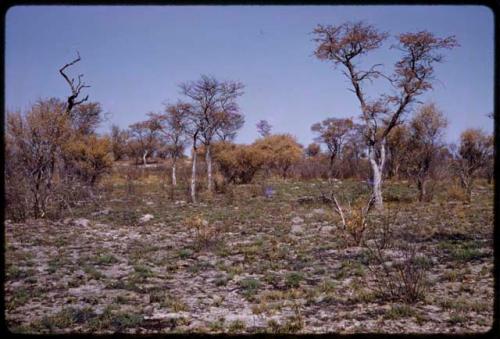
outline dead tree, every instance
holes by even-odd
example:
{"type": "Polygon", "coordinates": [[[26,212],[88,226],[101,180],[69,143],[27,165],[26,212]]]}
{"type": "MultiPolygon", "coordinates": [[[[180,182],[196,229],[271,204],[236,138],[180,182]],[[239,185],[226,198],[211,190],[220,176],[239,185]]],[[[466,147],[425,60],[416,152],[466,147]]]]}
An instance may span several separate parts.
{"type": "Polygon", "coordinates": [[[83,74],[78,74],[78,82],[75,83],[75,78],[69,78],[65,71],[67,68],[75,64],[81,60],[78,50],[77,52],[77,58],[61,67],[59,70],[59,72],[63,77],[70,87],[71,91],[71,95],[67,99],[66,114],[70,115],[73,108],[78,105],[88,100],[89,96],[87,94],[83,99],[77,100],[83,88],[89,88],[90,86],[85,84],[82,80],[83,74]]]}
{"type": "Polygon", "coordinates": [[[352,240],[355,245],[359,245],[361,242],[368,223],[367,218],[368,214],[371,210],[374,204],[374,196],[372,195],[364,205],[361,201],[352,203],[349,199],[343,207],[337,197],[337,196],[332,188],[328,193],[321,192],[322,200],[331,204],[335,213],[339,215],[341,219],[342,231],[346,232],[350,235],[352,240]]]}

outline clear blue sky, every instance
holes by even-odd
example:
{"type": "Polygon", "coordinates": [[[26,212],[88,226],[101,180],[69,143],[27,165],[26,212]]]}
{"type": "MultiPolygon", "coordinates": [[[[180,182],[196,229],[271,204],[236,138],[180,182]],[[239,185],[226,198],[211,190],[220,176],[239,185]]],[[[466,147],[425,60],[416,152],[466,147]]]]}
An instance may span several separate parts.
{"type": "MultiPolygon", "coordinates": [[[[489,132],[493,131],[493,121],[484,115],[493,111],[494,24],[493,14],[487,7],[473,6],[221,6],[162,7],[142,6],[121,7],[101,6],[80,7],[58,6],[11,7],[6,16],[6,109],[25,109],[39,98],[54,97],[64,98],[70,91],[57,69],[74,58],[77,49],[83,58],[72,70],[73,74],[84,73],[86,81],[91,87],[86,91],[92,101],[99,101],[112,118],[99,131],[108,131],[112,122],[126,128],[131,123],[144,119],[147,112],[161,110],[163,101],[175,102],[180,97],[178,83],[198,79],[201,74],[210,74],[222,80],[237,80],[246,84],[245,95],[239,101],[247,121],[237,137],[238,142],[252,142],[257,136],[255,125],[258,120],[267,119],[274,127],[274,132],[289,132],[305,145],[313,141],[310,125],[328,117],[358,116],[359,107],[354,94],[347,90],[348,84],[340,71],[335,71],[329,63],[318,61],[312,54],[315,46],[310,33],[317,24],[338,24],[348,21],[363,20],[393,34],[427,29],[441,36],[456,35],[461,47],[446,53],[446,63],[437,65],[436,75],[439,80],[433,91],[425,95],[422,100],[432,100],[444,111],[450,122],[447,133],[447,141],[455,141],[462,130],[468,127],[479,127],[489,132]]],[[[373,53],[373,62],[386,64],[386,70],[391,70],[398,52],[389,49],[389,42],[383,52],[373,53]]]]}

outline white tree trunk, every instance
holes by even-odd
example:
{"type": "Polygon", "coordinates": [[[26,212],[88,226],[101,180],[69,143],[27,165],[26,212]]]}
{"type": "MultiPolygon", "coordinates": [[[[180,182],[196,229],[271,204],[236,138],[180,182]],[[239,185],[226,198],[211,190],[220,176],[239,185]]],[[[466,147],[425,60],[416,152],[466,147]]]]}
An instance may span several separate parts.
{"type": "Polygon", "coordinates": [[[190,187],[191,199],[193,203],[196,203],[196,166],[197,156],[196,149],[197,148],[193,147],[192,152],[192,168],[191,185],[190,187]]]}
{"type": "Polygon", "coordinates": [[[143,163],[145,167],[147,164],[146,158],[148,153],[147,149],[143,154],[143,163]]]}
{"type": "Polygon", "coordinates": [[[207,188],[209,193],[213,192],[212,191],[212,162],[210,145],[206,145],[206,154],[207,174],[207,188]]]}
{"type": "Polygon", "coordinates": [[[176,162],[177,161],[173,160],[172,169],[172,186],[177,186],[176,173],[176,162]]]}
{"type": "Polygon", "coordinates": [[[374,146],[369,147],[369,158],[372,170],[373,178],[373,185],[372,189],[374,200],[374,205],[377,210],[383,210],[382,183],[383,168],[385,161],[385,138],[380,145],[380,156],[378,160],[374,146]]]}

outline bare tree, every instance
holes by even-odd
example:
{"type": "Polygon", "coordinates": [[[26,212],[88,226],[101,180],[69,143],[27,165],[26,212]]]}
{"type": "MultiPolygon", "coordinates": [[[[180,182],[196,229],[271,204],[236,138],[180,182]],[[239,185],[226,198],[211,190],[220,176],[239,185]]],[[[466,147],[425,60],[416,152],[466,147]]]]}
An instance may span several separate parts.
{"type": "Polygon", "coordinates": [[[258,133],[262,136],[260,137],[266,137],[270,135],[271,134],[272,126],[273,125],[270,125],[268,121],[264,120],[260,120],[256,125],[258,133]]]}
{"type": "Polygon", "coordinates": [[[473,182],[476,177],[478,172],[488,164],[488,159],[493,153],[493,137],[488,135],[480,129],[467,129],[460,135],[460,145],[458,149],[458,154],[457,165],[460,178],[461,184],[465,191],[470,202],[471,197],[473,182]]]}
{"type": "Polygon", "coordinates": [[[111,128],[111,136],[110,134],[112,152],[114,157],[114,160],[117,161],[122,159],[126,153],[126,149],[128,140],[130,136],[128,131],[120,129],[120,127],[116,125],[112,125],[111,128]]]}
{"type": "Polygon", "coordinates": [[[216,134],[221,141],[232,141],[235,139],[237,131],[243,126],[245,121],[244,116],[238,113],[231,112],[223,115],[220,123],[220,127],[216,130],[216,134]]]}
{"type": "MultiPolygon", "coordinates": [[[[195,132],[193,133],[193,137],[204,144],[206,152],[205,154],[207,166],[207,188],[210,193],[212,190],[212,158],[210,148],[215,136],[221,133],[226,136],[234,133],[238,126],[234,121],[241,121],[239,109],[236,99],[243,94],[242,90],[244,87],[242,83],[231,81],[220,81],[210,76],[202,75],[198,81],[182,83],[180,86],[182,94],[191,99],[191,114],[195,132]]],[[[196,149],[196,140],[193,139],[193,149],[196,149]]],[[[197,162],[193,158],[193,168],[194,170],[197,162]]]]}
{"type": "Polygon", "coordinates": [[[10,185],[22,185],[21,180],[26,182],[29,193],[26,200],[35,218],[44,217],[47,211],[48,204],[54,192],[54,179],[57,168],[55,160],[59,158],[61,147],[70,135],[69,122],[65,113],[64,103],[52,97],[52,99],[38,101],[25,115],[19,112],[7,114],[6,129],[6,140],[9,147],[7,154],[9,157],[6,163],[12,177],[6,178],[7,192],[10,185]]]}
{"type": "Polygon", "coordinates": [[[387,163],[387,176],[390,178],[394,178],[399,179],[400,173],[405,162],[408,159],[407,154],[408,151],[407,148],[409,144],[409,134],[408,126],[402,123],[394,128],[392,132],[388,136],[386,141],[387,163]]]}
{"type": "Polygon", "coordinates": [[[152,154],[155,148],[157,140],[159,128],[157,124],[153,123],[150,121],[146,120],[129,125],[131,138],[136,142],[137,149],[136,152],[141,155],[144,165],[147,165],[147,156],[152,154]]]}
{"type": "Polygon", "coordinates": [[[311,130],[319,134],[319,136],[315,138],[316,141],[326,145],[328,150],[330,162],[330,175],[333,176],[335,158],[341,153],[347,135],[351,132],[354,125],[352,119],[328,118],[319,123],[316,123],[311,126],[311,130]]]}
{"type": "Polygon", "coordinates": [[[71,95],[67,97],[66,113],[71,116],[72,108],[88,100],[88,95],[83,98],[79,100],[78,99],[82,90],[82,89],[91,87],[83,83],[82,79],[84,75],[80,73],[77,78],[77,83],[74,78],[69,78],[65,71],[69,67],[75,64],[81,60],[80,54],[77,51],[77,58],[61,67],[59,70],[59,72],[63,77],[70,87],[71,91],[71,95]]]}
{"type": "Polygon", "coordinates": [[[99,102],[89,102],[80,104],[78,106],[74,106],[72,113],[72,126],[75,131],[83,135],[89,135],[94,133],[98,125],[103,121],[102,112],[102,108],[99,102]]]}
{"type": "Polygon", "coordinates": [[[318,44],[314,54],[321,60],[331,61],[336,65],[343,65],[343,73],[350,81],[352,88],[360,104],[361,112],[361,118],[366,127],[365,135],[368,148],[368,155],[372,170],[373,182],[373,193],[376,209],[383,209],[382,186],[382,178],[386,154],[385,145],[387,136],[395,126],[399,124],[402,116],[407,112],[418,96],[431,89],[434,76],[433,64],[442,61],[444,57],[437,52],[442,49],[449,49],[458,46],[455,37],[438,38],[428,31],[400,34],[397,43],[391,47],[403,53],[402,57],[395,65],[394,73],[390,76],[384,75],[379,69],[380,64],[375,64],[367,70],[359,70],[358,58],[378,49],[388,37],[387,33],[378,31],[375,27],[362,22],[352,23],[348,22],[338,26],[329,26],[318,25],[314,30],[315,40],[318,44]],[[369,100],[364,87],[367,81],[371,82],[380,77],[387,79],[394,90],[394,94],[382,95],[377,100],[369,100]]]}
{"type": "Polygon", "coordinates": [[[429,200],[432,197],[428,193],[426,186],[429,175],[434,169],[436,160],[440,150],[444,145],[442,138],[447,122],[442,112],[438,110],[434,104],[423,105],[410,123],[409,130],[410,135],[408,140],[406,156],[408,171],[410,178],[416,182],[419,190],[419,201],[429,200]]]}
{"type": "Polygon", "coordinates": [[[172,185],[177,186],[176,169],[177,160],[181,157],[188,142],[189,117],[191,105],[180,102],[174,105],[167,105],[163,114],[159,114],[149,113],[150,121],[154,124],[156,124],[159,131],[164,137],[166,142],[167,152],[172,160],[172,185]]]}
{"type": "Polygon", "coordinates": [[[315,143],[311,143],[306,147],[305,152],[306,156],[311,157],[315,157],[321,153],[321,149],[319,144],[315,143]]]}

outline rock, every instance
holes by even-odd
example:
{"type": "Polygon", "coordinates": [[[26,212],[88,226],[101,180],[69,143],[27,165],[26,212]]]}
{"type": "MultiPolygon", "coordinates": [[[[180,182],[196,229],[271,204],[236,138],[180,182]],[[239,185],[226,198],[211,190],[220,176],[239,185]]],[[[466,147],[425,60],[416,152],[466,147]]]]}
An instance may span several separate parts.
{"type": "Polygon", "coordinates": [[[147,201],[145,204],[149,206],[154,205],[154,202],[150,201],[147,201]]]}
{"type": "Polygon", "coordinates": [[[264,196],[267,198],[272,198],[275,193],[275,190],[271,187],[266,187],[264,191],[264,196]]]}
{"type": "Polygon", "coordinates": [[[63,220],[63,224],[67,225],[68,224],[70,223],[72,219],[70,218],[66,218],[63,220]]]}
{"type": "Polygon", "coordinates": [[[75,220],[74,219],[73,224],[76,226],[84,227],[88,227],[90,222],[88,219],[82,218],[80,218],[75,220]]]}
{"type": "Polygon", "coordinates": [[[322,226],[320,230],[320,234],[325,234],[323,235],[330,234],[333,232],[334,228],[333,226],[322,226]]]}
{"type": "Polygon", "coordinates": [[[390,268],[395,264],[391,261],[387,261],[382,264],[388,268],[390,268]]]}
{"type": "Polygon", "coordinates": [[[325,214],[325,210],[323,208],[319,208],[317,209],[313,209],[312,213],[321,215],[325,214]]]}
{"type": "Polygon", "coordinates": [[[172,319],[176,319],[185,317],[190,314],[186,313],[188,312],[167,313],[159,311],[155,311],[151,316],[145,316],[144,319],[147,320],[155,320],[172,319]]]}
{"type": "Polygon", "coordinates": [[[182,200],[178,200],[177,202],[176,200],[174,204],[177,205],[182,205],[186,204],[186,201],[182,200]]]}
{"type": "Polygon", "coordinates": [[[144,223],[149,221],[154,218],[154,216],[150,214],[146,214],[142,216],[139,220],[140,223],[144,223]]]}
{"type": "Polygon", "coordinates": [[[297,234],[299,233],[303,233],[304,230],[303,229],[302,225],[297,224],[293,224],[295,225],[292,225],[291,229],[291,233],[297,234]]]}
{"type": "Polygon", "coordinates": [[[290,221],[294,224],[299,224],[304,222],[304,218],[303,220],[302,218],[297,216],[298,217],[295,217],[290,221]]]}
{"type": "Polygon", "coordinates": [[[94,216],[105,215],[109,215],[110,211],[110,209],[108,208],[105,209],[97,212],[95,212],[90,215],[94,216]]]}

